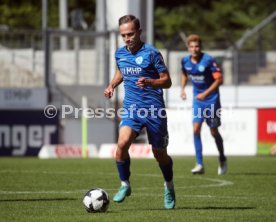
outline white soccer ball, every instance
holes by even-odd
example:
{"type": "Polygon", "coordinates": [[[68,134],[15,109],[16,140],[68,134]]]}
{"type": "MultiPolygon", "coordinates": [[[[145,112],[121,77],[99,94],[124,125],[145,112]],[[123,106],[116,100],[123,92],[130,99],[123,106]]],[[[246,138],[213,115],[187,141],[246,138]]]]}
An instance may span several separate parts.
{"type": "Polygon", "coordinates": [[[83,202],[85,208],[87,212],[92,213],[100,212],[104,212],[108,209],[109,203],[109,198],[108,193],[104,190],[100,188],[94,188],[92,189],[91,189],[84,195],[83,202]]]}

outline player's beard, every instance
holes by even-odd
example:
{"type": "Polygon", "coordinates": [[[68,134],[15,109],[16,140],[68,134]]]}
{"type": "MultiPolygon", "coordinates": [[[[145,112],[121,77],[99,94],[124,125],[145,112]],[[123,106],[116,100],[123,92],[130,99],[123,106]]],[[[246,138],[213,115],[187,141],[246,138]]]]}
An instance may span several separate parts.
{"type": "Polygon", "coordinates": [[[198,59],[200,58],[201,54],[201,52],[193,52],[192,55],[193,58],[198,59]]]}
{"type": "Polygon", "coordinates": [[[133,50],[137,48],[138,48],[138,47],[140,44],[140,40],[139,39],[135,39],[130,41],[129,42],[127,45],[128,49],[132,51],[133,50]]]}
{"type": "Polygon", "coordinates": [[[136,45],[135,42],[136,41],[131,41],[127,44],[128,48],[129,49],[131,50],[134,49],[136,45]]]}

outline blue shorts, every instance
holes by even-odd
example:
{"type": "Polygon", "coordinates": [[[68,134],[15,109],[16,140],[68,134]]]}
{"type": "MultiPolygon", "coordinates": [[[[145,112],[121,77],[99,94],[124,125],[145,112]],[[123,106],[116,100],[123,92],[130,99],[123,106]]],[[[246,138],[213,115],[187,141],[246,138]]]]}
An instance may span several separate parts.
{"type": "Polygon", "coordinates": [[[202,123],[205,119],[207,124],[210,128],[216,128],[220,126],[221,124],[221,107],[220,102],[219,100],[213,103],[207,103],[203,101],[194,100],[193,107],[193,123],[202,123]]]}
{"type": "Polygon", "coordinates": [[[151,144],[153,148],[166,148],[168,145],[168,141],[169,135],[168,137],[167,122],[166,112],[164,108],[163,110],[158,112],[158,110],[154,111],[153,113],[149,113],[149,111],[147,115],[146,111],[134,112],[130,117],[129,113],[128,115],[122,115],[122,119],[120,123],[119,127],[125,126],[129,126],[131,128],[139,135],[143,127],[146,127],[147,134],[148,136],[149,144],[151,144]]]}

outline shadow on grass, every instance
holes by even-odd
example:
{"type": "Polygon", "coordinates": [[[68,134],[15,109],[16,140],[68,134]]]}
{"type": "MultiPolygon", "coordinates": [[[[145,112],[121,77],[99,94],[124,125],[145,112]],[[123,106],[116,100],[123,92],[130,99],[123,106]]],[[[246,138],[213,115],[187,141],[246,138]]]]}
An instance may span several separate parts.
{"type": "Polygon", "coordinates": [[[255,207],[219,207],[213,206],[209,206],[207,207],[177,207],[176,210],[181,210],[185,209],[190,210],[254,210],[257,208],[255,207]]]}
{"type": "Polygon", "coordinates": [[[36,202],[43,201],[68,201],[77,200],[77,198],[38,198],[40,199],[36,198],[38,199],[0,199],[0,202],[34,202],[38,201],[36,202]]]}
{"type": "Polygon", "coordinates": [[[229,175],[236,175],[241,176],[239,175],[244,176],[276,176],[276,173],[270,173],[262,172],[264,173],[258,172],[245,172],[243,173],[229,173],[229,175]]]}
{"type": "MultiPolygon", "coordinates": [[[[166,211],[171,212],[181,210],[254,210],[257,208],[255,207],[218,207],[214,206],[202,207],[183,207],[179,206],[174,209],[170,210],[168,210],[164,208],[157,208],[139,209],[140,212],[141,211],[166,211]]],[[[139,210],[137,208],[135,209],[122,209],[119,211],[135,211],[139,210]]],[[[114,211],[113,213],[115,213],[114,211]]]]}

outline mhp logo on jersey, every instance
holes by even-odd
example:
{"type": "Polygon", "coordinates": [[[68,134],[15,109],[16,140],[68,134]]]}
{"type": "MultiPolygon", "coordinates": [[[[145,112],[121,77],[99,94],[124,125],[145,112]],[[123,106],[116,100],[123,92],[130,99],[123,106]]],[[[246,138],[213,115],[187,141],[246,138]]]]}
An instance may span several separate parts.
{"type": "Polygon", "coordinates": [[[46,118],[43,110],[26,111],[16,110],[2,110],[0,113],[0,156],[37,156],[40,149],[44,144],[58,144],[58,114],[53,118],[46,118]]]}
{"type": "Polygon", "coordinates": [[[142,69],[143,68],[137,67],[123,67],[125,68],[120,68],[121,73],[124,75],[139,75],[141,73],[142,69]]]}

